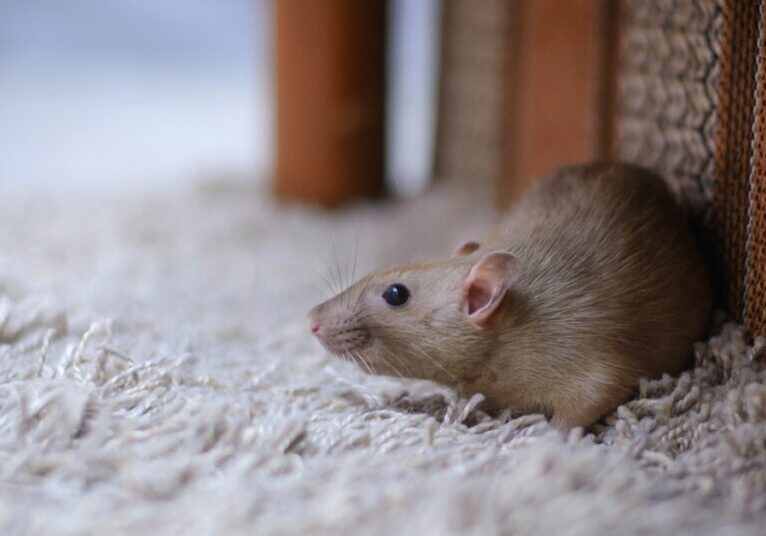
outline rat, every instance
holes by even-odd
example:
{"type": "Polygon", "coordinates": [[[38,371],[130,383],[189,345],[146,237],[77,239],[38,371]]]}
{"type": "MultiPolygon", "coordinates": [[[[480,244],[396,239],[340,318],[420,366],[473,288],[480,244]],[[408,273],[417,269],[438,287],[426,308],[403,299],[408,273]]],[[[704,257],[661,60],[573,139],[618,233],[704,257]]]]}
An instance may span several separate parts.
{"type": "Polygon", "coordinates": [[[467,242],[457,247],[450,258],[385,268],[370,274],[309,312],[310,329],[332,354],[355,362],[370,373],[430,380],[452,387],[465,396],[482,393],[487,412],[509,409],[512,414],[543,413],[557,429],[587,427],[635,395],[640,379],[678,374],[691,365],[693,343],[704,338],[711,314],[712,296],[710,276],[681,208],[661,177],[637,165],[606,162],[563,167],[540,181],[512,206],[495,233],[482,243],[467,242]]]}

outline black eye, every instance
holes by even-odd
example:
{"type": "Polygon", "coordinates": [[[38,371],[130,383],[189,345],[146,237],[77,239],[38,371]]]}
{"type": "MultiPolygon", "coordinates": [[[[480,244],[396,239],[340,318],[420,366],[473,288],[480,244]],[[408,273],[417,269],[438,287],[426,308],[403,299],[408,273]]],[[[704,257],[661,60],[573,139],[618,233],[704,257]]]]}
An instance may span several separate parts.
{"type": "Polygon", "coordinates": [[[403,305],[409,300],[410,293],[406,286],[397,283],[389,286],[382,295],[383,299],[390,305],[396,307],[403,305]]]}

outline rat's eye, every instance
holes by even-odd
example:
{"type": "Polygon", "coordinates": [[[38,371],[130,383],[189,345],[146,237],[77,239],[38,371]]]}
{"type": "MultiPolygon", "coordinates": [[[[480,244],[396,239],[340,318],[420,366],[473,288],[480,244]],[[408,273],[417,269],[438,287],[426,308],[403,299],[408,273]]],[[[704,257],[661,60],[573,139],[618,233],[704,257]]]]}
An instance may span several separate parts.
{"type": "Polygon", "coordinates": [[[383,299],[390,305],[396,307],[403,305],[409,300],[410,293],[406,286],[397,283],[389,286],[382,295],[383,299]]]}

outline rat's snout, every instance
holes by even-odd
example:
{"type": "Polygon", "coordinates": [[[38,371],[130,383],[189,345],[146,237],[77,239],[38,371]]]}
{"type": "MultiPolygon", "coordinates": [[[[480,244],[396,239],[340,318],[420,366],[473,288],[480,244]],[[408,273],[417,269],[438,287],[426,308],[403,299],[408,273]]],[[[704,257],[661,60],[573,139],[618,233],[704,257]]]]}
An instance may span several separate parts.
{"type": "Polygon", "coordinates": [[[325,349],[336,355],[344,355],[350,352],[359,352],[371,342],[371,336],[369,332],[355,317],[339,316],[339,313],[346,313],[345,309],[338,312],[338,306],[331,300],[315,307],[308,313],[309,329],[325,349]]]}
{"type": "Polygon", "coordinates": [[[320,310],[321,306],[317,306],[310,311],[308,316],[309,320],[309,326],[312,334],[318,336],[322,325],[320,310]]]}

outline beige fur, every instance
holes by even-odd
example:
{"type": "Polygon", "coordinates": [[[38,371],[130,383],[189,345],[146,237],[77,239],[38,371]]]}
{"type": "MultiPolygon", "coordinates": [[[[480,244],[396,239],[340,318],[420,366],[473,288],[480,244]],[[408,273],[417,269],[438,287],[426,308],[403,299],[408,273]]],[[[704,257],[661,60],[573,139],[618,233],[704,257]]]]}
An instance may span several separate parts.
{"type": "Polygon", "coordinates": [[[542,412],[560,429],[588,425],[631,396],[641,377],[658,377],[664,373],[677,374],[688,366],[692,343],[703,338],[712,306],[708,273],[679,210],[661,179],[640,167],[618,164],[593,164],[562,169],[533,188],[510,212],[496,234],[478,248],[457,248],[457,256],[440,261],[388,268],[370,275],[311,311],[312,318],[322,326],[317,336],[330,351],[355,361],[369,372],[434,380],[453,386],[465,394],[482,393],[490,409],[508,408],[517,413],[542,412]],[[519,262],[520,272],[509,287],[494,285],[504,293],[481,322],[467,314],[464,305],[469,276],[491,252],[509,253],[519,262]],[[411,290],[411,298],[404,306],[392,308],[380,296],[391,283],[402,283],[411,290]]]}

